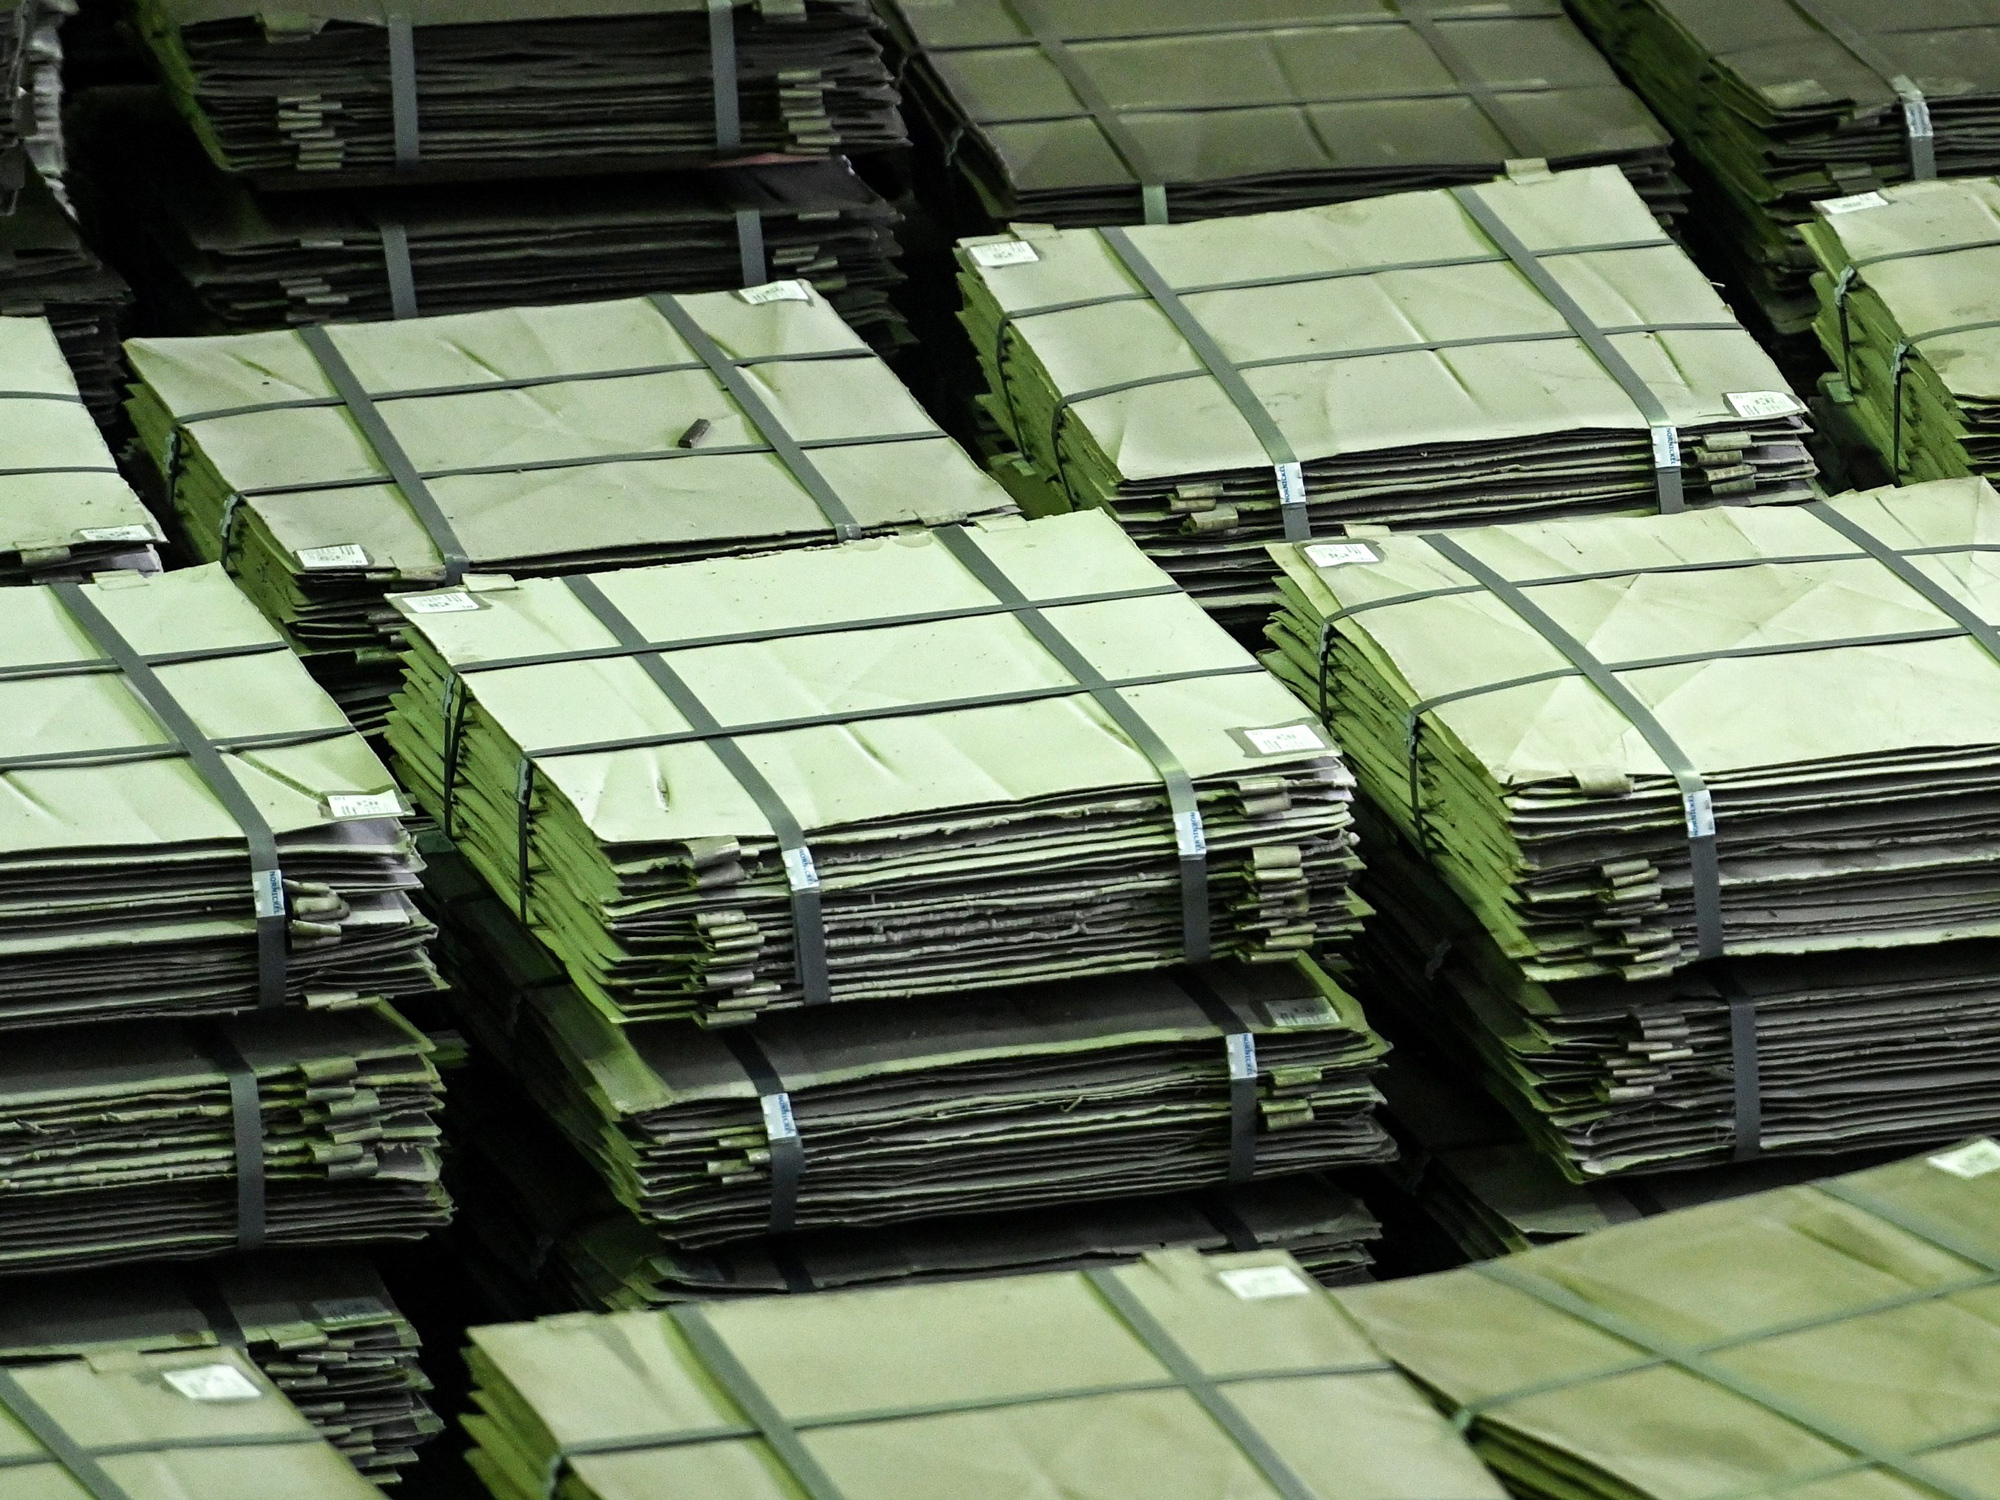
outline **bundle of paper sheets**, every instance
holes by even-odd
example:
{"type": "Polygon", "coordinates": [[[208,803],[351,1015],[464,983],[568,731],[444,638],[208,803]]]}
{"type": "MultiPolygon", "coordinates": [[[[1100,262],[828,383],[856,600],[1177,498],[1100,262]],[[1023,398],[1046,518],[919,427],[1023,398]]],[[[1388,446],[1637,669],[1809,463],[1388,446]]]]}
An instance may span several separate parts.
{"type": "Polygon", "coordinates": [[[1273,599],[1266,543],[1362,525],[1405,527],[1807,499],[1813,471],[1798,402],[1782,375],[1620,173],[1610,167],[1556,174],[1525,167],[1512,179],[1287,213],[1127,230],[1017,231],[959,246],[963,318],[986,375],[985,411],[1017,446],[1042,495],[1038,508],[1106,508],[1201,602],[1233,625],[1259,624],[1273,599]]]}
{"type": "Polygon", "coordinates": [[[526,177],[693,166],[766,154],[820,156],[897,146],[905,140],[896,97],[866,0],[809,0],[785,5],[742,0],[718,8],[700,0],[436,0],[389,15],[376,0],[312,0],[311,9],[269,13],[255,0],[140,0],[136,25],[175,101],[218,166],[277,187],[403,178],[526,177]],[[720,41],[709,11],[725,9],[720,41]],[[717,98],[717,73],[729,84],[717,98]]]}
{"type": "Polygon", "coordinates": [[[120,348],[121,324],[133,300],[130,288],[80,236],[76,225],[39,174],[30,172],[14,210],[0,220],[0,316],[47,317],[88,411],[103,425],[115,424],[126,373],[120,348]]]}
{"type": "Polygon", "coordinates": [[[1541,158],[1562,166],[1619,164],[1658,211],[1673,213],[1681,189],[1671,170],[1667,134],[1551,0],[1516,0],[1447,9],[1411,0],[1295,0],[1252,7],[1212,0],[1163,7],[1135,0],[883,0],[911,110],[944,153],[961,233],[1020,218],[1072,226],[1185,220],[1307,206],[1490,178],[1510,160],[1541,158]]]}

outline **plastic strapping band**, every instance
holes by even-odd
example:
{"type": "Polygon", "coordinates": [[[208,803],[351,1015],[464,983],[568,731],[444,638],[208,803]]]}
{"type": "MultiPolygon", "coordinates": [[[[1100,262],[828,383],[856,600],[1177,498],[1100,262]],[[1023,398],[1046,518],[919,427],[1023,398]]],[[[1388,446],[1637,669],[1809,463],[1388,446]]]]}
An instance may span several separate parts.
{"type": "Polygon", "coordinates": [[[1675,513],[1685,510],[1679,434],[1660,399],[1614,345],[1605,330],[1598,327],[1534,253],[1513,232],[1476,188],[1459,186],[1449,190],[1474,221],[1547,300],[1602,367],[1623,390],[1650,428],[1660,512],[1675,513]]]}
{"type": "Polygon", "coordinates": [[[701,1363],[756,1428],[780,1464],[811,1500],[844,1500],[843,1493],[804,1445],[796,1429],[785,1419],[754,1378],[716,1332],[699,1303],[674,1306],[669,1313],[701,1363]]]}
{"type": "Polygon", "coordinates": [[[1220,1191],[1209,1191],[1199,1195],[1195,1201],[1199,1210],[1224,1237],[1231,1250],[1238,1253],[1248,1253],[1264,1248],[1256,1233],[1236,1210],[1227,1195],[1220,1191]]]}
{"type": "Polygon", "coordinates": [[[407,229],[402,223],[392,220],[381,220],[377,226],[382,246],[393,317],[399,321],[419,316],[418,305],[407,229]]]}
{"type": "Polygon", "coordinates": [[[729,358],[674,295],[653,293],[649,299],[738,405],[755,430],[822,511],[840,541],[851,540],[861,535],[861,527],[830,483],[779,421],[745,376],[741,367],[729,358]]]}
{"type": "Polygon", "coordinates": [[[1720,958],[1724,951],[1719,868],[1711,794],[1704,778],[1655,716],[1598,658],[1514,585],[1471,554],[1448,534],[1427,533],[1423,539],[1446,559],[1465,571],[1559,652],[1637,729],[1672,776],[1680,790],[1689,851],[1699,959],[1720,958]]]}
{"type": "Polygon", "coordinates": [[[741,1027],[723,1030],[721,1037],[758,1092],[764,1127],[770,1148],[771,1196],[768,1232],[774,1236],[788,1235],[795,1229],[799,1189],[805,1166],[803,1147],[788,1089],[765,1052],[749,1031],[741,1027]]]}
{"type": "Polygon", "coordinates": [[[741,287],[761,286],[770,281],[761,214],[756,209],[737,209],[734,214],[739,252],[741,287]]]}
{"type": "Polygon", "coordinates": [[[130,1492],[117,1482],[97,1459],[75,1441],[49,1411],[33,1398],[12,1371],[0,1366],[0,1408],[4,1408],[94,1500],[134,1500],[130,1492]]]}
{"type": "Polygon", "coordinates": [[[325,372],[352,420],[388,471],[391,479],[443,558],[445,588],[461,582],[469,564],[468,554],[449,520],[378,409],[323,325],[308,325],[297,330],[298,336],[325,372]]]}
{"type": "MultiPolygon", "coordinates": [[[[1512,158],[1535,158],[1546,154],[1530,144],[1510,111],[1499,101],[1495,89],[1479,76],[1459,48],[1445,34],[1424,0],[1386,0],[1388,11],[1404,20],[1451,75],[1461,92],[1468,97],[1498,133],[1512,158]]],[[[1483,20],[1476,12],[1472,19],[1483,20]]]]}
{"type": "Polygon", "coordinates": [[[1167,794],[1179,859],[1184,957],[1190,963],[1207,962],[1211,955],[1206,837],[1192,780],[1178,758],[1146,720],[1041,610],[1036,608],[965,528],[952,526],[933,532],[953,555],[995,598],[1008,605],[1036,640],[1109,716],[1158,772],[1167,794]]]}
{"type": "MultiPolygon", "coordinates": [[[[722,764],[752,798],[771,825],[787,871],[795,933],[796,967],[807,1005],[830,1001],[830,981],[819,879],[802,826],[770,782],[692,690],[659,653],[636,657],[648,676],[711,748],[722,764]]],[[[592,577],[574,575],[564,580],[571,591],[622,646],[641,644],[646,639],[610,601],[592,577]]]]}
{"type": "Polygon", "coordinates": [[[1299,459],[1270,411],[1251,389],[1238,366],[1225,355],[1213,337],[1122,229],[1106,227],[1098,232],[1124,266],[1158,305],[1252,430],[1273,466],[1285,540],[1298,543],[1311,539],[1303,472],[1299,459]]]}
{"type": "Polygon", "coordinates": [[[1146,1348],[1199,1404],[1284,1500],[1320,1500],[1319,1493],[1306,1483],[1243,1415],[1232,1399],[1195,1362],[1167,1330],[1110,1269],[1097,1268],[1084,1272],[1090,1282],[1146,1348]]]}
{"type": "Polygon", "coordinates": [[[386,25],[389,59],[393,138],[396,167],[406,169],[418,166],[420,159],[419,103],[413,22],[406,5],[393,4],[388,7],[386,25]]]}
{"type": "Polygon", "coordinates": [[[726,152],[738,150],[743,146],[739,78],[733,0],[707,0],[716,146],[726,152]]]}
{"type": "Polygon", "coordinates": [[[229,1091],[237,1202],[237,1246],[246,1252],[262,1248],[267,1237],[267,1185],[264,1152],[264,1127],[256,1072],[222,1026],[208,1023],[194,1032],[195,1043],[204,1056],[225,1074],[229,1091]]]}
{"type": "Polygon", "coordinates": [[[1231,1116],[1229,1158],[1229,1182],[1243,1185],[1255,1179],[1258,1112],[1258,1070],[1255,1036],[1240,1015],[1200,973],[1187,968],[1174,971],[1172,978],[1190,996],[1223,1035],[1229,1080],[1231,1116]]]}
{"type": "Polygon", "coordinates": [[[1909,355],[1920,345],[1930,340],[2000,328],[2000,319],[1984,319],[1976,321],[1930,329],[1901,339],[1893,348],[1890,358],[1892,377],[1892,423],[1891,460],[1893,477],[1900,482],[1903,471],[1904,390],[1909,355]]]}
{"type": "Polygon", "coordinates": [[[180,1277],[182,1289],[195,1309],[205,1320],[221,1345],[237,1348],[247,1348],[247,1334],[230,1301],[214,1263],[196,1262],[185,1266],[180,1277]]]}
{"type": "Polygon", "coordinates": [[[1870,39],[1843,18],[1826,13],[1818,0],[1789,0],[1794,10],[1830,37],[1894,92],[1901,104],[1912,175],[1917,181],[1936,178],[1934,131],[1927,100],[1913,80],[1897,70],[1893,61],[1870,39]]]}
{"type": "Polygon", "coordinates": [[[60,582],[50,586],[65,609],[97,647],[114,663],[131,689],[173,741],[197,775],[243,832],[247,847],[257,944],[258,1006],[266,1010],[283,1006],[286,998],[287,922],[283,881],[275,833],[255,803],[230,770],[215,742],[207,738],[163,683],[152,665],[120,634],[77,582],[60,582]]]}
{"type": "Polygon", "coordinates": [[[1166,184],[1145,150],[1086,69],[1076,57],[1037,0],[1000,0],[1001,7],[1031,38],[1096,123],[1105,140],[1140,186],[1143,219],[1146,224],[1164,224],[1169,221],[1166,184]]]}
{"type": "Polygon", "coordinates": [[[2000,662],[2000,631],[1917,567],[1914,563],[1838,510],[1824,502],[1813,502],[1803,508],[1886,566],[1897,578],[1958,625],[1964,633],[1978,643],[1996,662],[2000,662]]]}
{"type": "Polygon", "coordinates": [[[1724,967],[1718,967],[1711,977],[1728,1006],[1732,1075],[1732,1096],[1734,1159],[1739,1162],[1751,1161],[1763,1155],[1761,1064],[1755,1000],[1724,967]]]}

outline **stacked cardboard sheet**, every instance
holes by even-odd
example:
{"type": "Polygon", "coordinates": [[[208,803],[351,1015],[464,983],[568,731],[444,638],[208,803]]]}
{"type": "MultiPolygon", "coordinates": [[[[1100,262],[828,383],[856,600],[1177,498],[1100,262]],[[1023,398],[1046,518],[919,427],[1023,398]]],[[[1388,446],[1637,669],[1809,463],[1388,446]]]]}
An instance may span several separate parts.
{"type": "Polygon", "coordinates": [[[1506,181],[1283,214],[1129,230],[1019,231],[1019,238],[973,240],[959,247],[963,316],[986,373],[986,410],[1019,448],[1049,507],[1105,507],[1203,604],[1234,625],[1258,623],[1272,600],[1268,545],[1361,525],[1402,527],[1807,499],[1812,469],[1798,403],[1773,364],[1614,168],[1552,174],[1528,169],[1506,181]]]}
{"type": "Polygon", "coordinates": [[[427,947],[432,930],[409,899],[421,869],[387,770],[218,567],[159,574],[100,573],[94,583],[0,589],[0,765],[6,773],[0,821],[0,1029],[116,1017],[208,1015],[257,1007],[336,1008],[435,988],[427,947]]]}
{"type": "Polygon", "coordinates": [[[1985,1500],[2000,1492],[1993,1433],[2000,1424],[2000,1324],[1993,1293],[2000,1255],[2000,1146],[1983,1138],[1941,1153],[1817,1183],[1675,1213],[1457,1271],[1338,1292],[1334,1298],[1408,1375],[1455,1415],[1481,1456],[1518,1497],[1706,1500],[1741,1494],[1938,1495],[1985,1500]]]}
{"type": "Polygon", "coordinates": [[[1145,1475],[1144,1493],[1169,1500],[1226,1494],[1359,1494],[1429,1500],[1498,1500],[1501,1492],[1425,1399],[1389,1369],[1345,1315],[1280,1253],[1204,1258],[1172,1251],[1122,1269],[708,1305],[474,1329],[469,1361],[475,1382],[471,1462],[497,1500],[528,1500],[554,1486],[580,1500],[643,1494],[722,1494],[764,1500],[801,1493],[874,1500],[921,1495],[990,1500],[1027,1493],[1111,1493],[1145,1475]]]}
{"type": "Polygon", "coordinates": [[[1813,329],[1837,372],[1829,387],[1898,481],[2000,472],[2000,285],[2000,178],[1907,183],[1841,206],[1831,205],[1802,232],[1820,267],[1813,280],[1820,307],[1813,329]]]}
{"type": "Polygon", "coordinates": [[[8,1476],[9,1494],[25,1500],[183,1500],[192,1494],[211,1500],[380,1500],[380,1494],[313,1427],[266,1375],[240,1351],[206,1349],[152,1353],[127,1352],[0,1372],[0,1467],[8,1476]]]}
{"type": "Polygon", "coordinates": [[[213,168],[155,89],[96,89],[77,104],[78,153],[88,170],[82,181],[97,236],[120,249],[142,283],[155,325],[185,332],[236,332],[332,320],[368,320],[768,284],[774,277],[802,276],[878,348],[894,345],[903,329],[887,293],[898,281],[894,210],[841,161],[822,161],[538,184],[530,194],[517,185],[469,184],[294,194],[257,194],[213,168]]]}
{"type": "Polygon", "coordinates": [[[80,237],[76,225],[38,174],[30,173],[15,210],[0,221],[0,316],[47,317],[86,406],[101,425],[115,422],[125,376],[120,346],[120,324],[132,299],[129,288],[80,237]]]}
{"type": "Polygon", "coordinates": [[[910,104],[942,152],[960,233],[1022,219],[1074,227],[1185,220],[1284,209],[1489,179],[1510,161],[1540,158],[1560,166],[1618,164],[1663,216],[1678,207],[1667,134],[1551,0],[1516,0],[1443,10],[1415,0],[1291,0],[1252,7],[1209,0],[1163,8],[1136,0],[884,0],[910,104]]]}
{"type": "Polygon", "coordinates": [[[40,7],[36,0],[9,0],[0,6],[0,99],[6,102],[0,110],[0,213],[11,212],[27,179],[34,175],[27,148],[27,139],[36,125],[29,92],[29,64],[40,7]]]}
{"type": "Polygon", "coordinates": [[[469,572],[548,573],[768,550],[1004,512],[1013,504],[925,413],[870,347],[805,282],[790,280],[743,292],[645,298],[212,338],[134,340],[129,349],[140,382],[129,406],[146,452],[169,482],[173,507],[197,555],[222,559],[363,728],[377,728],[395,677],[401,617],[384,604],[391,591],[458,584],[469,572]]]}
{"type": "Polygon", "coordinates": [[[688,1017],[720,1022],[821,1001],[887,999],[1230,958],[1276,961],[1345,939],[1355,927],[1349,773],[1296,703],[1101,515],[925,531],[833,548],[524,583],[476,579],[443,594],[398,596],[412,648],[387,735],[405,787],[462,845],[473,866],[554,950],[584,994],[612,1018],[688,1017]]]}
{"type": "Polygon", "coordinates": [[[0,1273],[68,1269],[145,1260],[201,1258],[261,1246],[331,1245],[417,1238],[449,1219],[435,1151],[440,1084],[424,1038],[384,1006],[323,1016],[289,1013],[233,1018],[201,1026],[147,1022],[15,1034],[0,1059],[0,1273]]]}
{"type": "Polygon", "coordinates": [[[1688,223],[1780,334],[1805,333],[1816,311],[1808,280],[1813,262],[1797,236],[1820,200],[1865,199],[1891,182],[1994,172],[2000,165],[2000,5],[1982,0],[1573,0],[1572,11],[1670,129],[1691,160],[1694,197],[1688,223]]]}
{"type": "Polygon", "coordinates": [[[863,0],[734,0],[733,7],[696,0],[451,0],[386,11],[374,0],[316,0],[311,11],[269,14],[254,0],[141,0],[137,23],[171,93],[217,166],[276,187],[387,179],[551,176],[701,165],[768,154],[820,156],[901,145],[905,138],[870,8],[863,0]]]}
{"type": "Polygon", "coordinates": [[[418,1337],[366,1260],[351,1254],[292,1251],[189,1267],[164,1276],[139,1277],[126,1270],[75,1273],[14,1280],[0,1303],[0,1364],[16,1367],[67,1358],[101,1358],[112,1350],[163,1351],[225,1347],[239,1349],[357,1469],[380,1484],[393,1483],[443,1425],[423,1397],[431,1384],[418,1365],[418,1337]]]}

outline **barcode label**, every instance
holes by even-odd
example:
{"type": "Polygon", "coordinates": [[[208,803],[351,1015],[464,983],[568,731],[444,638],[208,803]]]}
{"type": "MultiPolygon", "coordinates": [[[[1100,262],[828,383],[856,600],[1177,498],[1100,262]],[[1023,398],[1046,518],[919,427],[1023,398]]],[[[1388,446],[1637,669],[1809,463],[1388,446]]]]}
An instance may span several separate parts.
{"type": "Polygon", "coordinates": [[[1835,215],[1889,206],[1889,200],[1878,190],[1818,201],[1814,206],[1823,214],[1835,215]]]}
{"type": "Polygon", "coordinates": [[[1677,430],[1670,426],[1651,428],[1654,465],[1659,470],[1680,468],[1681,464],[1680,442],[1677,430]]]}
{"type": "Polygon", "coordinates": [[[1790,416],[1803,412],[1805,408],[1790,392],[1780,391],[1725,392],[1725,399],[1738,417],[1749,419],[1790,416]]]}
{"type": "Polygon", "coordinates": [[[1304,550],[1305,558],[1312,566],[1324,568],[1361,563],[1378,563],[1383,559],[1373,546],[1359,542],[1310,544],[1304,550]]]}
{"type": "Polygon", "coordinates": [[[163,1378],[170,1387],[188,1399],[204,1402],[231,1402],[260,1399],[263,1390],[232,1364],[215,1364],[163,1372],[163,1378]]]}
{"type": "Polygon", "coordinates": [[[282,874],[280,870],[272,869],[253,872],[253,906],[255,914],[259,919],[282,916],[286,913],[286,905],[282,874]]]}
{"type": "Polygon", "coordinates": [[[465,589],[429,594],[410,594],[394,596],[395,600],[411,613],[422,615],[472,611],[482,607],[479,601],[465,589]]]}
{"type": "Polygon", "coordinates": [[[980,267],[988,269],[1038,262],[1040,258],[1038,251],[1030,244],[1020,241],[972,246],[969,250],[970,258],[980,267]]]}
{"type": "Polygon", "coordinates": [[[754,287],[741,288],[737,293],[740,299],[752,305],[761,305],[785,301],[812,302],[811,288],[807,282],[795,279],[774,282],[754,287]]]}
{"type": "Polygon", "coordinates": [[[1263,1266],[1220,1271],[1218,1275],[1221,1284],[1241,1300],[1262,1300],[1274,1298],[1307,1295],[1312,1289],[1295,1271],[1285,1266],[1263,1266]]]}
{"type": "Polygon", "coordinates": [[[102,542],[128,541],[149,542],[158,539],[151,526],[134,524],[117,526],[82,528],[76,533],[82,540],[102,542]]]}
{"type": "Polygon", "coordinates": [[[816,889],[820,884],[815,862],[810,850],[804,847],[784,850],[783,857],[791,890],[798,891],[816,889]]]}
{"type": "Polygon", "coordinates": [[[371,794],[330,794],[327,799],[329,814],[336,819],[352,819],[401,816],[403,811],[397,794],[393,791],[371,794]]]}
{"type": "Polygon", "coordinates": [[[1242,730],[1242,736],[1258,754],[1267,755],[1307,751],[1322,751],[1329,748],[1318,730],[1307,723],[1269,728],[1242,730]]]}
{"type": "Polygon", "coordinates": [[[761,1096],[761,1104],[767,1136],[772,1141],[796,1139],[798,1135],[790,1099],[787,1092],[761,1096]]]}
{"type": "Polygon", "coordinates": [[[1232,1080],[1255,1079],[1258,1070],[1255,1037],[1247,1032],[1228,1036],[1225,1041],[1229,1065],[1229,1075],[1232,1080]]]}
{"type": "Polygon", "coordinates": [[[1686,828],[1690,838],[1712,837],[1715,832],[1711,794],[1706,788],[1684,793],[1684,809],[1686,828]]]}
{"type": "Polygon", "coordinates": [[[1205,858],[1207,852],[1205,834],[1198,810],[1191,809],[1175,815],[1177,845],[1184,858],[1205,858]]]}
{"type": "Polygon", "coordinates": [[[339,544],[299,550],[296,555],[301,568],[308,570],[322,570],[366,568],[370,560],[366,550],[358,544],[339,544]]]}
{"type": "Polygon", "coordinates": [[[1314,996],[1264,1002],[1263,1007],[1271,1025],[1279,1029],[1299,1029],[1316,1028],[1335,1018],[1337,1013],[1332,1003],[1323,996],[1314,996]]]}
{"type": "Polygon", "coordinates": [[[1971,1180],[2000,1170],[2000,1145],[1989,1138],[1982,1138],[1950,1151],[1927,1158],[1929,1164],[1958,1177],[1971,1180]]]}

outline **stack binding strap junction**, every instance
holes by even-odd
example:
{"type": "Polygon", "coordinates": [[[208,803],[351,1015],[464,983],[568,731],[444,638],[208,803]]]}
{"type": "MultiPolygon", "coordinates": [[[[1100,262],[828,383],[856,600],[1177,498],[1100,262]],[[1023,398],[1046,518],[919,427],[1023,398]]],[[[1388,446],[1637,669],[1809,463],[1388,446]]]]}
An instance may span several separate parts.
{"type": "Polygon", "coordinates": [[[963,316],[988,380],[983,410],[1021,453],[995,469],[1032,511],[1103,507],[1208,608],[1234,628],[1260,623],[1272,600],[1267,542],[1333,535],[1353,525],[1401,527],[1732,502],[1758,504],[1809,499],[1813,463],[1804,446],[1803,405],[1701,274],[1613,168],[1557,174],[1527,166],[1502,182],[1256,218],[1151,228],[1052,232],[1028,229],[959,247],[963,316]]]}

